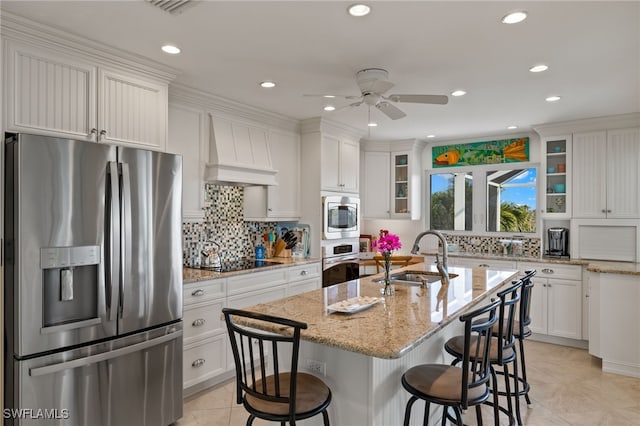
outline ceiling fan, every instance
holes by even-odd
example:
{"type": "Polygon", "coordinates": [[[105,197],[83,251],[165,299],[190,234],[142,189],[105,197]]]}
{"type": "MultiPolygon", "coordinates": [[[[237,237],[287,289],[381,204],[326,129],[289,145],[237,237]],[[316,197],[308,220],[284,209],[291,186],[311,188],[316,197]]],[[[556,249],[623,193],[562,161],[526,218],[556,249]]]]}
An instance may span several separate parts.
{"type": "Polygon", "coordinates": [[[378,68],[369,68],[358,71],[355,76],[361,95],[357,96],[353,95],[303,95],[308,96],[331,98],[338,97],[350,100],[359,99],[357,101],[338,109],[338,110],[350,107],[357,107],[363,104],[376,108],[393,120],[397,120],[406,116],[404,112],[391,103],[394,102],[416,103],[429,104],[438,104],[443,105],[448,103],[448,97],[444,95],[395,94],[384,96],[385,93],[392,88],[395,84],[388,80],[388,71],[378,68]]]}

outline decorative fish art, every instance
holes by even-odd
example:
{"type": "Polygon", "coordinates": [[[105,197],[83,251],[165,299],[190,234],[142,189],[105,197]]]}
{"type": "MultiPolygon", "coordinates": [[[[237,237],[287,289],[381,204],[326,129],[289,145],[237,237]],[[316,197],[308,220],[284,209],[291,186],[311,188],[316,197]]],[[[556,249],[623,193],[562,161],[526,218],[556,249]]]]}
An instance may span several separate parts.
{"type": "Polygon", "coordinates": [[[434,164],[442,166],[492,164],[510,162],[515,162],[528,161],[527,146],[528,138],[525,138],[516,140],[500,150],[498,146],[486,144],[484,148],[466,148],[450,150],[439,155],[434,160],[434,164]]]}

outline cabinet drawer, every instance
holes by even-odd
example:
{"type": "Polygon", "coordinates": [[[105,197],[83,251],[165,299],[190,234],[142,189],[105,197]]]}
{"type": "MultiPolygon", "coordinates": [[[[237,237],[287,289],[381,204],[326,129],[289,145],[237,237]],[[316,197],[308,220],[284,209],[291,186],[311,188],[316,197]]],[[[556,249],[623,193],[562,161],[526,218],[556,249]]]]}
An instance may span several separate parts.
{"type": "Polygon", "coordinates": [[[229,307],[241,309],[246,307],[268,302],[286,297],[286,286],[282,285],[277,287],[259,291],[252,292],[240,295],[229,297],[228,302],[229,307]]]}
{"type": "Polygon", "coordinates": [[[537,272],[535,277],[546,278],[577,280],[582,280],[582,267],[578,265],[571,265],[551,263],[532,263],[518,262],[518,268],[523,275],[525,271],[535,269],[537,272]]]}
{"type": "Polygon", "coordinates": [[[303,281],[298,281],[294,283],[290,283],[286,291],[286,296],[290,296],[303,293],[321,288],[321,279],[319,278],[315,278],[303,281]]]}
{"type": "Polygon", "coordinates": [[[319,262],[317,263],[312,263],[303,265],[295,266],[288,268],[288,281],[289,283],[306,280],[310,278],[321,277],[321,266],[319,262]]]}
{"type": "Polygon", "coordinates": [[[224,303],[224,298],[218,300],[192,305],[184,310],[184,344],[186,345],[194,341],[222,333],[227,329],[221,316],[224,303]]]}
{"type": "Polygon", "coordinates": [[[226,296],[226,279],[217,279],[215,280],[210,280],[191,283],[184,285],[183,292],[183,305],[188,305],[224,297],[226,296]]]}
{"type": "Polygon", "coordinates": [[[493,269],[516,269],[516,262],[514,261],[494,259],[472,258],[461,258],[457,257],[459,258],[454,258],[454,264],[455,266],[471,268],[479,267],[483,267],[493,269]]]}
{"type": "Polygon", "coordinates": [[[223,333],[222,335],[203,341],[193,345],[186,346],[183,355],[183,378],[184,388],[187,388],[200,382],[211,378],[223,373],[226,368],[226,337],[223,333]]]}
{"type": "Polygon", "coordinates": [[[282,268],[274,270],[263,272],[250,273],[241,275],[233,276],[228,278],[228,294],[233,295],[243,293],[249,291],[262,289],[284,284],[287,282],[287,268],[282,268]]]}

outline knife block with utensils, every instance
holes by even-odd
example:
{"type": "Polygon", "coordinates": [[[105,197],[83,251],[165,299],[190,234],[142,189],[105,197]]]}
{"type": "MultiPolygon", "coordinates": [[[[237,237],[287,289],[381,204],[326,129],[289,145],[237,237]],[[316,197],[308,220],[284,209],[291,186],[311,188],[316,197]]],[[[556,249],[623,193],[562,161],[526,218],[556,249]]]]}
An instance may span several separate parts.
{"type": "Polygon", "coordinates": [[[274,252],[274,257],[291,257],[291,250],[286,248],[287,247],[287,243],[285,241],[281,239],[277,239],[275,243],[274,252]]]}

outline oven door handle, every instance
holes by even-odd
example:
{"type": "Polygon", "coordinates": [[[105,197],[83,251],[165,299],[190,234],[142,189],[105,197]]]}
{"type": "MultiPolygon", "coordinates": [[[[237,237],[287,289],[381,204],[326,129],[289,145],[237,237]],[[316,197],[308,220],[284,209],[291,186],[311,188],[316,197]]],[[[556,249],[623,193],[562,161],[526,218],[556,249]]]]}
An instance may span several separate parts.
{"type": "Polygon", "coordinates": [[[328,266],[330,265],[334,265],[344,263],[350,263],[357,262],[359,261],[359,257],[358,255],[354,255],[352,256],[347,256],[331,258],[325,258],[324,260],[324,264],[328,266]]]}

